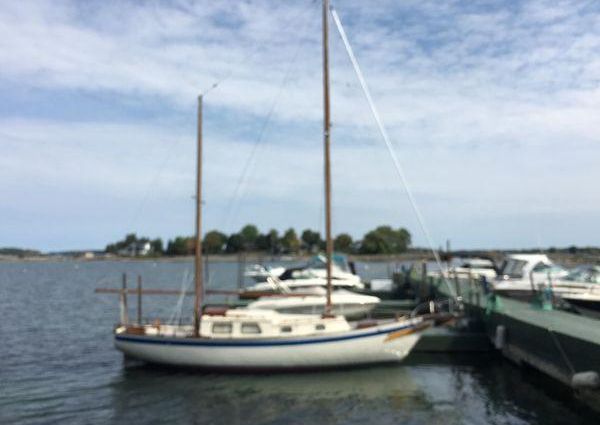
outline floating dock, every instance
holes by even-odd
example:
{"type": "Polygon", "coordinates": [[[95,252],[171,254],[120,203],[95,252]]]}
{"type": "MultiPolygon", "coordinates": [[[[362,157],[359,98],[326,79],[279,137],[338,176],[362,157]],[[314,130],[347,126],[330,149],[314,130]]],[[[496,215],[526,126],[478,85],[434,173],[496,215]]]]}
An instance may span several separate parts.
{"type": "Polygon", "coordinates": [[[492,350],[492,346],[489,339],[485,333],[454,327],[449,327],[443,326],[431,328],[425,331],[417,344],[412,350],[417,353],[446,353],[483,352],[492,350]]]}
{"type": "Polygon", "coordinates": [[[508,359],[518,364],[531,367],[569,386],[574,390],[576,397],[584,401],[593,408],[600,410],[600,320],[555,309],[546,305],[525,302],[487,292],[486,286],[471,278],[461,278],[443,279],[417,273],[418,276],[411,276],[410,283],[415,294],[427,294],[433,298],[448,298],[455,294],[462,298],[465,316],[471,320],[482,325],[491,343],[508,359]]]}

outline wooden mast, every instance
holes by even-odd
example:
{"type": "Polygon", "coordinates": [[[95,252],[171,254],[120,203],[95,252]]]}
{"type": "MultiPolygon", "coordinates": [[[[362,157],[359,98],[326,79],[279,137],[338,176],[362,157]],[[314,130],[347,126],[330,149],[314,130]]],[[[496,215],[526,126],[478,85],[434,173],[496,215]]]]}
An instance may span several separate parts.
{"type": "Polygon", "coordinates": [[[198,98],[197,127],[197,163],[196,208],[195,255],[195,292],[194,315],[194,336],[198,337],[200,333],[199,331],[200,325],[202,303],[203,285],[202,239],[202,94],[198,98]]]}
{"type": "Polygon", "coordinates": [[[332,282],[331,283],[333,245],[331,234],[331,183],[330,160],[330,116],[329,81],[328,29],[329,0],[323,0],[322,20],[323,32],[323,85],[324,107],[324,165],[325,187],[325,222],[326,232],[327,284],[327,293],[325,315],[331,315],[331,302],[332,282]]]}

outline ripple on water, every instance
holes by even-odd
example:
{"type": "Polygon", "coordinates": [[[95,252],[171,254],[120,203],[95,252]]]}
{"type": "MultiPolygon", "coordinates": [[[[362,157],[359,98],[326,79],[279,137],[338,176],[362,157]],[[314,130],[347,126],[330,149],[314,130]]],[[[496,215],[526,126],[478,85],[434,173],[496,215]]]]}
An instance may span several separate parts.
{"type": "MultiPolygon", "coordinates": [[[[78,424],[184,423],[205,424],[367,424],[521,424],[596,423],[595,416],[549,391],[547,382],[540,383],[498,358],[479,355],[459,360],[442,356],[426,359],[414,356],[403,364],[346,371],[296,374],[227,375],[173,370],[153,367],[124,368],[121,355],[114,349],[111,330],[119,315],[116,297],[93,294],[95,286],[119,286],[122,271],[128,271],[131,280],[137,274],[142,274],[145,286],[180,289],[183,278],[191,273],[191,262],[84,262],[76,264],[64,263],[15,264],[0,263],[0,308],[4,315],[0,327],[3,342],[0,346],[0,424],[34,424],[45,423],[78,424]]],[[[233,263],[215,263],[210,265],[214,287],[231,288],[236,286],[238,266],[233,263]]],[[[143,309],[148,316],[169,317],[176,301],[170,297],[146,297],[143,309]]],[[[387,263],[373,263],[367,268],[359,264],[358,269],[372,277],[387,276],[387,263]]],[[[186,299],[184,310],[191,313],[191,299],[186,299]]],[[[134,314],[135,302],[132,298],[130,305],[134,314]]]]}

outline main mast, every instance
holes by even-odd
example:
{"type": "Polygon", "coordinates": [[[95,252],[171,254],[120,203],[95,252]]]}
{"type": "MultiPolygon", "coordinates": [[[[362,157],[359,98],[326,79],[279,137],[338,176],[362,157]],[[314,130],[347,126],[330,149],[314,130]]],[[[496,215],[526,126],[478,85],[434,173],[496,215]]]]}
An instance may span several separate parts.
{"type": "Polygon", "coordinates": [[[327,295],[325,313],[326,315],[331,314],[331,303],[332,281],[331,283],[333,243],[331,235],[331,183],[330,160],[330,118],[329,73],[328,40],[328,24],[329,0],[323,0],[322,20],[323,30],[323,85],[324,107],[324,165],[325,187],[325,222],[326,232],[327,284],[327,295]]]}
{"type": "Polygon", "coordinates": [[[202,303],[203,285],[202,239],[202,94],[198,98],[197,127],[197,165],[196,206],[195,258],[195,292],[194,315],[194,336],[198,337],[199,333],[202,303]]]}

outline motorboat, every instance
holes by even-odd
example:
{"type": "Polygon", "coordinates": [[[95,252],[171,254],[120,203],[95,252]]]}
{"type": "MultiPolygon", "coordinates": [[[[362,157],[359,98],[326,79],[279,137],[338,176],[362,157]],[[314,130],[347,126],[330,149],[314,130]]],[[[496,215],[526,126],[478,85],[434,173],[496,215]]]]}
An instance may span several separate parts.
{"type": "Polygon", "coordinates": [[[493,280],[497,277],[496,266],[492,260],[483,258],[472,257],[472,258],[455,258],[449,268],[440,272],[430,272],[429,274],[433,276],[439,276],[450,277],[455,274],[463,276],[470,275],[474,278],[478,279],[479,278],[484,277],[489,281],[493,280]]]}
{"type": "MultiPolygon", "coordinates": [[[[255,264],[247,267],[244,275],[259,283],[265,282],[270,277],[285,280],[321,278],[326,278],[326,267],[327,261],[324,255],[320,254],[312,257],[305,265],[287,268],[280,266],[271,266],[259,264],[255,264]]],[[[332,276],[338,280],[347,280],[354,283],[361,284],[360,277],[355,274],[345,255],[334,253],[332,259],[332,276]]]]}
{"type": "Polygon", "coordinates": [[[244,276],[250,278],[256,282],[266,282],[268,278],[273,277],[277,278],[286,271],[286,268],[281,266],[267,266],[260,264],[254,264],[245,268],[244,276]]]}
{"type": "Polygon", "coordinates": [[[557,296],[566,301],[579,313],[596,317],[600,317],[600,266],[581,266],[574,269],[564,278],[552,283],[552,290],[557,296]]]}
{"type": "Polygon", "coordinates": [[[477,278],[484,277],[489,280],[492,280],[496,278],[497,274],[494,262],[492,260],[483,258],[465,258],[460,261],[459,265],[453,268],[454,271],[460,274],[470,274],[477,278]]]}
{"type": "Polygon", "coordinates": [[[583,289],[588,289],[596,286],[600,286],[600,266],[590,265],[586,265],[577,267],[571,270],[566,277],[560,279],[555,283],[558,285],[564,284],[565,285],[569,285],[573,287],[580,287],[583,289]]]}
{"type": "MultiPolygon", "coordinates": [[[[322,255],[317,255],[310,260],[305,266],[289,268],[277,276],[274,273],[266,276],[264,280],[244,288],[239,294],[240,298],[245,299],[256,299],[262,296],[275,293],[285,293],[291,291],[311,291],[320,288],[325,288],[327,284],[327,279],[326,258],[322,255]]],[[[337,261],[333,261],[331,267],[331,283],[334,290],[363,290],[365,286],[360,277],[348,270],[351,268],[342,266],[345,262],[345,256],[335,254],[337,261]]]]}
{"type": "Polygon", "coordinates": [[[516,298],[525,299],[529,299],[542,287],[546,286],[554,281],[565,277],[570,273],[567,269],[554,263],[544,254],[509,254],[505,260],[498,276],[492,283],[493,290],[497,293],[516,298]]]}
{"type": "MultiPolygon", "coordinates": [[[[264,282],[254,284],[245,288],[239,292],[240,299],[256,299],[262,296],[270,294],[284,293],[290,291],[310,291],[316,288],[325,288],[327,285],[327,278],[305,274],[302,278],[282,280],[275,278],[269,278],[264,282]]],[[[332,276],[331,283],[333,290],[347,289],[345,290],[359,290],[364,289],[364,284],[359,281],[351,281],[344,279],[338,279],[332,276]]]]}
{"type": "MultiPolygon", "coordinates": [[[[273,310],[283,313],[296,313],[309,314],[324,313],[326,302],[326,290],[321,287],[317,287],[301,292],[291,292],[280,295],[262,297],[248,304],[247,308],[273,310]]],[[[347,290],[334,290],[331,295],[332,309],[332,314],[341,315],[349,319],[353,319],[365,317],[369,313],[382,301],[377,297],[369,295],[358,294],[347,290]]]]}
{"type": "Polygon", "coordinates": [[[511,297],[529,301],[541,294],[556,301],[566,301],[568,304],[560,303],[559,307],[576,311],[582,314],[600,317],[600,266],[581,266],[569,271],[553,263],[544,255],[534,255],[528,256],[520,255],[508,259],[503,270],[502,280],[497,280],[493,283],[494,291],[511,297]],[[517,267],[523,264],[520,273],[517,267]],[[521,277],[529,275],[529,279],[521,277]]]}

